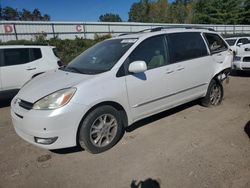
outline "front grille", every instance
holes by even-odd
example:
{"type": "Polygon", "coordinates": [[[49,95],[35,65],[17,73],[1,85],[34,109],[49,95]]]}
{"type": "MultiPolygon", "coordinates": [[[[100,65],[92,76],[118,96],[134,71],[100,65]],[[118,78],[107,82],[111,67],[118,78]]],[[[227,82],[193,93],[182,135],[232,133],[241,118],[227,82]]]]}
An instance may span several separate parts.
{"type": "Polygon", "coordinates": [[[243,60],[243,62],[250,62],[250,57],[244,57],[243,60]]]}
{"type": "Polygon", "coordinates": [[[23,100],[22,99],[19,103],[19,106],[27,110],[31,110],[33,106],[33,103],[28,102],[23,100]]]}
{"type": "Polygon", "coordinates": [[[242,68],[242,70],[249,71],[250,71],[250,68],[242,68]]]}

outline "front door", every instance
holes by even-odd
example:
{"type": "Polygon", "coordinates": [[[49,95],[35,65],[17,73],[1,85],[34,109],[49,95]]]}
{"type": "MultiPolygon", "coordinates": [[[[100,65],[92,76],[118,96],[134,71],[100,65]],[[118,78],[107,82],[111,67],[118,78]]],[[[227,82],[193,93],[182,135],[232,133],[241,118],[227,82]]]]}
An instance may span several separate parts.
{"type": "Polygon", "coordinates": [[[166,108],[174,103],[169,96],[175,89],[175,73],[173,69],[173,65],[169,64],[169,57],[167,52],[165,36],[161,35],[163,36],[158,36],[147,39],[140,44],[130,55],[127,60],[128,64],[138,60],[145,61],[147,65],[147,71],[140,73],[132,74],[134,73],[129,73],[126,77],[127,90],[128,94],[129,102],[134,121],[135,121],[149,115],[153,114],[166,108]]]}

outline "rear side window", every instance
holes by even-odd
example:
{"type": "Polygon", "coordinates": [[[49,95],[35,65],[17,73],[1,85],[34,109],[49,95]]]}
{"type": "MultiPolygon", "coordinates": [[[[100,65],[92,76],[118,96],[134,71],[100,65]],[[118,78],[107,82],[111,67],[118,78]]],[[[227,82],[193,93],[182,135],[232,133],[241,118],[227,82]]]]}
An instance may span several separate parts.
{"type": "Polygon", "coordinates": [[[216,34],[206,33],[204,35],[207,41],[209,48],[211,52],[212,53],[216,53],[227,50],[228,48],[226,44],[220,36],[216,34]]]}
{"type": "Polygon", "coordinates": [[[41,48],[15,48],[17,49],[11,48],[13,49],[4,49],[2,53],[3,62],[2,66],[6,66],[19,65],[31,62],[36,60],[42,58],[41,48]]]}
{"type": "Polygon", "coordinates": [[[4,58],[4,64],[5,66],[18,65],[28,63],[30,60],[29,49],[27,48],[21,48],[19,49],[5,49],[3,54],[4,58]]]}
{"type": "Polygon", "coordinates": [[[171,63],[175,63],[178,62],[192,59],[202,57],[208,55],[208,51],[203,39],[200,33],[196,32],[188,32],[186,33],[176,33],[168,34],[167,36],[171,61],[171,63]]]}

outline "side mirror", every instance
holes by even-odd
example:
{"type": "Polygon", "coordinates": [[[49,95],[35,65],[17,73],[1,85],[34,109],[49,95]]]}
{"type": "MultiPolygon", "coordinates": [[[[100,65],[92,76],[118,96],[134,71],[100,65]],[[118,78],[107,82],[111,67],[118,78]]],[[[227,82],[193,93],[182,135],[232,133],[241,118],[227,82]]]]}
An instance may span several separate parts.
{"type": "Polygon", "coordinates": [[[238,43],[237,46],[239,47],[244,44],[242,43],[238,43]]]}
{"type": "Polygon", "coordinates": [[[147,70],[147,66],[145,62],[146,61],[136,61],[132,62],[129,66],[129,72],[135,73],[139,73],[144,72],[147,70]]]}

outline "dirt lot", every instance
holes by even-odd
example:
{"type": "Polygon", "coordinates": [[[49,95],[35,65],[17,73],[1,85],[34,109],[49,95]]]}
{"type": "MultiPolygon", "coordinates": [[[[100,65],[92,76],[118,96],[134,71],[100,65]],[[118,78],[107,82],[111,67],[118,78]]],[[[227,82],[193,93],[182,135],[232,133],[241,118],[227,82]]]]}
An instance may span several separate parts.
{"type": "Polygon", "coordinates": [[[250,126],[250,80],[250,75],[243,75],[239,77],[231,77],[229,84],[225,84],[225,98],[221,106],[214,108],[205,108],[200,106],[195,102],[151,117],[137,123],[130,128],[123,138],[113,149],[101,154],[95,155],[73,148],[55,151],[48,151],[29,144],[19,138],[14,132],[10,118],[9,107],[4,103],[0,109],[0,187],[38,187],[78,187],[95,188],[99,187],[106,188],[136,188],[139,181],[143,181],[143,188],[152,187],[152,183],[162,188],[185,187],[195,188],[206,187],[221,187],[250,188],[250,139],[244,131],[245,127],[250,126]]]}

